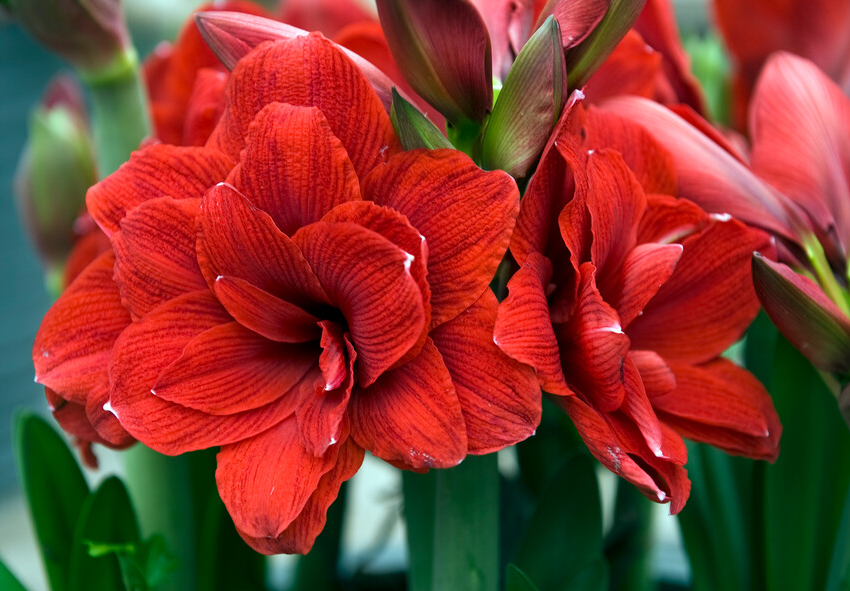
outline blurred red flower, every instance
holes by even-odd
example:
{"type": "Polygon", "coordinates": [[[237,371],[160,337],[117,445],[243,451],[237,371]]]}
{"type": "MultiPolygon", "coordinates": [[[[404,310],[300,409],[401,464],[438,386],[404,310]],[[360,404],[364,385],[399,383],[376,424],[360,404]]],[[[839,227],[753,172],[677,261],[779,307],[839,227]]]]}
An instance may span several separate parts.
{"type": "Polygon", "coordinates": [[[574,104],[559,126],[526,193],[510,249],[521,268],[508,284],[509,294],[500,306],[494,337],[501,350],[535,368],[544,390],[569,414],[592,453],[611,470],[637,485],[651,500],[671,502],[672,513],[682,510],[691,489],[684,467],[688,455],[681,436],[715,445],[729,452],[769,460],[776,459],[781,428],[768,393],[753,376],[719,355],[742,335],[759,308],[750,279],[750,261],[753,250],[770,250],[768,236],[727,216],[710,216],[688,200],[676,198],[676,177],[670,155],[643,128],[613,115],[574,104]]]}
{"type": "Polygon", "coordinates": [[[453,467],[469,453],[488,453],[530,436],[540,418],[540,392],[531,369],[506,357],[491,341],[497,303],[488,286],[507,248],[519,206],[518,189],[506,173],[481,171],[465,155],[451,150],[401,152],[384,106],[353,62],[322,36],[312,35],[263,44],[239,62],[228,81],[224,114],[205,147],[149,146],[88,192],[88,208],[114,247],[89,266],[48,313],[36,339],[34,357],[38,381],[58,392],[68,391],[92,408],[94,428],[111,423],[158,451],[171,455],[218,445],[218,489],[240,533],[258,552],[308,552],[342,483],[357,471],[365,450],[402,468],[453,467]]]}

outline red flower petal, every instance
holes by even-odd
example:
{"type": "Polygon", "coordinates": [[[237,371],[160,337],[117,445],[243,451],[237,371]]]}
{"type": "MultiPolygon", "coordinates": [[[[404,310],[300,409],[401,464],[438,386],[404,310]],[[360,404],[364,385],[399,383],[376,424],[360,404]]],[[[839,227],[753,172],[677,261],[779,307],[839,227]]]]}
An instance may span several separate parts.
{"type": "Polygon", "coordinates": [[[324,115],[316,107],[297,107],[281,103],[272,103],[261,110],[249,127],[245,150],[241,153],[241,162],[227,179],[256,206],[270,215],[280,230],[291,236],[297,229],[318,220],[337,204],[360,199],[359,183],[353,167],[344,147],[332,133],[324,115]]]}
{"type": "Polygon", "coordinates": [[[462,410],[448,370],[433,342],[429,339],[418,356],[406,364],[385,374],[367,389],[356,389],[349,404],[349,416],[351,420],[351,435],[358,444],[386,461],[397,461],[414,469],[451,467],[458,464],[467,453],[467,438],[462,410]]]}
{"type": "Polygon", "coordinates": [[[334,467],[322,476],[315,490],[296,519],[276,538],[261,537],[254,538],[238,530],[243,539],[254,549],[264,554],[295,553],[305,554],[310,551],[316,538],[325,526],[327,510],[337,497],[341,484],[355,474],[361,465],[364,457],[364,450],[355,444],[349,437],[340,447],[334,467]]]}
{"type": "Polygon", "coordinates": [[[110,447],[123,448],[132,444],[135,440],[121,425],[114,414],[104,408],[109,399],[109,390],[108,383],[104,382],[92,391],[89,395],[85,405],[85,412],[87,419],[100,437],[92,441],[103,442],[110,447]]]}
{"type": "Polygon", "coordinates": [[[208,329],[192,339],[186,344],[180,357],[163,369],[150,392],[165,400],[214,415],[229,415],[261,407],[282,397],[296,395],[295,388],[315,362],[318,351],[301,344],[285,344],[275,343],[243,327],[239,323],[231,322],[208,329]]]}
{"type": "Polygon", "coordinates": [[[363,193],[365,197],[402,213],[425,238],[428,248],[428,281],[431,288],[432,328],[454,317],[474,303],[492,279],[506,251],[519,207],[518,189],[512,179],[501,171],[483,172],[464,154],[451,150],[414,150],[396,156],[384,166],[379,167],[363,181],[363,193]]]}
{"type": "Polygon", "coordinates": [[[556,325],[556,330],[564,374],[594,407],[604,412],[610,412],[619,408],[625,396],[624,365],[630,344],[629,337],[624,334],[617,313],[602,299],[595,282],[595,269],[591,263],[583,263],[580,269],[581,280],[577,303],[573,315],[568,323],[556,325]]]}
{"type": "Polygon", "coordinates": [[[740,337],[755,315],[759,307],[750,276],[750,261],[753,251],[768,247],[768,238],[763,234],[745,227],[734,219],[726,222],[713,221],[704,231],[683,240],[684,252],[673,274],[644,309],[644,313],[631,323],[628,330],[634,348],[656,351],[666,359],[698,363],[714,358],[740,337]]]}
{"type": "Polygon", "coordinates": [[[650,398],[670,392],[676,387],[676,376],[661,356],[652,351],[636,350],[629,351],[629,359],[634,363],[638,370],[646,392],[650,398]]]}
{"type": "Polygon", "coordinates": [[[634,174],[646,193],[676,194],[677,182],[674,161],[671,155],[646,129],[634,122],[627,119],[591,106],[587,112],[587,122],[584,128],[586,134],[585,145],[592,149],[608,148],[619,152],[627,166],[634,174]]]}
{"type": "Polygon", "coordinates": [[[637,30],[631,29],[618,44],[610,55],[590,78],[584,90],[589,101],[596,102],[606,98],[623,94],[636,95],[651,99],[655,97],[657,80],[661,73],[663,55],[649,47],[637,30]]]}
{"type": "Polygon", "coordinates": [[[107,367],[111,351],[116,339],[130,323],[130,316],[121,304],[118,288],[113,279],[114,254],[110,251],[101,255],[91,263],[62,295],[44,317],[33,346],[33,360],[37,382],[53,390],[64,399],[84,406],[91,391],[108,384],[107,367]]]}
{"type": "Polygon", "coordinates": [[[686,237],[702,230],[706,227],[711,219],[709,215],[693,203],[687,200],[665,195],[647,195],[647,202],[648,206],[640,221],[638,231],[638,243],[655,243],[668,244],[680,242],[686,237]]]}
{"type": "Polygon", "coordinates": [[[668,245],[647,243],[639,245],[627,255],[616,278],[617,284],[606,293],[606,299],[617,311],[623,328],[627,329],[633,320],[643,314],[643,310],[672,275],[683,253],[681,244],[672,244],[668,245]]]}
{"type": "Polygon", "coordinates": [[[498,303],[491,290],[486,290],[474,305],[454,319],[441,325],[431,335],[448,369],[459,399],[466,425],[469,453],[482,454],[493,452],[523,440],[534,434],[541,417],[541,393],[533,369],[508,357],[493,342],[493,331],[497,313],[498,303]]]}
{"type": "Polygon", "coordinates": [[[185,119],[178,120],[183,126],[182,145],[191,146],[201,146],[205,145],[222,114],[224,109],[224,91],[228,77],[226,73],[215,69],[205,68],[198,71],[189,101],[185,119]]]}
{"type": "Polygon", "coordinates": [[[273,341],[288,343],[298,343],[318,340],[321,332],[318,326],[319,319],[295,305],[280,299],[243,279],[226,276],[218,276],[213,286],[213,290],[220,303],[240,324],[273,341]]]}
{"type": "Polygon", "coordinates": [[[102,229],[109,235],[118,231],[120,222],[130,210],[147,200],[168,195],[176,199],[200,198],[208,188],[226,177],[234,164],[226,155],[209,148],[187,147],[160,144],[150,146],[131,155],[130,160],[122,165],[118,170],[89,189],[86,198],[88,211],[102,229]]]}
{"type": "Polygon", "coordinates": [[[217,146],[235,158],[239,156],[250,124],[258,112],[271,102],[283,102],[298,106],[317,106],[326,118],[334,135],[342,142],[360,179],[400,148],[388,115],[374,91],[353,62],[329,41],[318,35],[305,36],[264,44],[240,61],[233,70],[226,92],[227,107],[220,123],[210,140],[210,145],[217,146]],[[336,84],[327,84],[327,80],[335,80],[336,84]]]}
{"type": "Polygon", "coordinates": [[[325,453],[326,449],[341,439],[342,422],[346,411],[354,382],[354,365],[357,355],[347,333],[343,334],[339,325],[327,321],[322,322],[323,330],[321,345],[323,349],[319,363],[323,380],[317,374],[317,379],[312,389],[306,392],[296,412],[299,428],[305,448],[314,455],[319,456],[325,453]]]}
{"type": "Polygon", "coordinates": [[[711,444],[733,454],[774,461],[779,454],[779,441],[782,429],[769,394],[753,375],[725,359],[718,359],[696,367],[671,362],[670,366],[676,376],[677,388],[669,393],[652,397],[652,404],[664,421],[670,424],[683,435],[694,440],[711,444]]]}
{"type": "Polygon", "coordinates": [[[407,353],[418,340],[425,324],[422,294],[410,271],[414,255],[403,250],[379,234],[355,224],[346,222],[336,223],[317,222],[300,230],[294,238],[333,303],[345,317],[358,358],[358,382],[367,387],[407,353]]]}
{"type": "Polygon", "coordinates": [[[115,280],[119,287],[123,304],[136,320],[161,303],[183,293],[204,289],[206,284],[198,266],[195,245],[196,241],[195,218],[199,210],[200,199],[188,199],[176,200],[166,196],[146,201],[127,214],[121,222],[121,230],[111,235],[116,257],[115,270],[115,280]]]}
{"type": "Polygon", "coordinates": [[[752,167],[759,175],[801,206],[813,221],[820,237],[838,238],[839,246],[836,256],[843,261],[850,246],[850,100],[841,89],[811,62],[787,53],[780,53],[773,56],[766,64],[755,91],[751,105],[752,167]]]}
{"type": "Polygon", "coordinates": [[[49,409],[63,430],[81,441],[100,443],[106,445],[111,445],[101,438],[90,422],[87,415],[85,405],[69,401],[64,399],[49,388],[45,388],[45,392],[49,409]]]}
{"type": "Polygon", "coordinates": [[[632,120],[648,129],[673,157],[678,178],[678,196],[692,200],[709,213],[728,214],[783,237],[793,238],[793,223],[784,198],[754,175],[743,163],[683,119],[659,104],[637,97],[620,96],[603,102],[604,109],[632,120]]]}
{"type": "Polygon", "coordinates": [[[219,276],[240,278],[273,295],[303,308],[317,303],[330,304],[321,285],[297,246],[277,228],[268,214],[252,206],[245,197],[229,185],[221,184],[210,189],[203,198],[199,221],[197,249],[198,263],[211,287],[219,276]]]}
{"type": "Polygon", "coordinates": [[[126,329],[116,343],[112,354],[109,372],[111,382],[110,403],[112,409],[128,432],[156,451],[170,455],[236,442],[264,431],[293,413],[297,401],[295,396],[282,396],[268,406],[228,416],[215,416],[166,401],[150,393],[162,370],[181,356],[186,345],[196,336],[213,327],[231,321],[228,316],[207,290],[182,295],[165,303],[126,329]]]}
{"type": "Polygon", "coordinates": [[[238,530],[253,538],[276,538],[297,518],[318,486],[322,476],[330,471],[336,463],[340,446],[332,446],[322,457],[316,457],[306,451],[301,443],[295,417],[290,417],[260,434],[235,444],[223,446],[217,457],[216,479],[220,495],[238,530]]]}
{"type": "Polygon", "coordinates": [[[549,393],[568,396],[572,394],[562,372],[558,346],[552,326],[546,294],[551,274],[551,263],[543,256],[534,252],[529,255],[525,264],[508,282],[508,297],[500,304],[494,327],[494,343],[510,357],[535,369],[543,389],[549,393]]]}
{"type": "Polygon", "coordinates": [[[413,255],[409,270],[411,275],[416,282],[422,294],[425,322],[418,341],[396,365],[399,365],[413,358],[421,349],[427,337],[431,316],[431,290],[427,279],[428,267],[428,245],[416,229],[412,227],[404,215],[387,207],[381,207],[370,201],[354,201],[337,206],[322,219],[326,222],[352,222],[377,233],[389,240],[404,251],[413,255]]]}

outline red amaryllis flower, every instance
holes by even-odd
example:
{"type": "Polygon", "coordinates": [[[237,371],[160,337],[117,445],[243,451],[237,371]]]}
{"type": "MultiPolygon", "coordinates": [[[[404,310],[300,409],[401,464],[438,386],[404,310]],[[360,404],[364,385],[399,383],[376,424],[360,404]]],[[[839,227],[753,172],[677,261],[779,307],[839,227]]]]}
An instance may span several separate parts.
{"type": "MultiPolygon", "coordinates": [[[[205,43],[193,19],[189,17],[174,43],[162,42],[145,61],[144,68],[155,135],[161,142],[178,145],[204,145],[223,110],[222,97],[228,74],[226,69],[205,43]]],[[[212,10],[240,12],[260,16],[267,16],[266,12],[254,3],[238,0],[205,4],[197,11],[212,10]]]]}
{"type": "Polygon", "coordinates": [[[237,64],[227,85],[225,111],[206,148],[147,147],[88,193],[88,207],[114,247],[85,271],[47,315],[33,352],[39,381],[57,390],[70,386],[111,409],[128,433],[166,455],[220,445],[217,474],[219,491],[240,533],[258,552],[308,552],[343,481],[355,474],[366,450],[402,468],[453,467],[468,453],[488,453],[530,436],[539,418],[539,390],[531,370],[504,355],[491,341],[497,305],[488,285],[506,249],[518,209],[518,190],[506,173],[481,171],[464,154],[447,150],[402,152],[380,100],[351,60],[323,37],[313,35],[261,45],[237,64]],[[92,393],[108,378],[108,400],[92,393]]]}
{"type": "Polygon", "coordinates": [[[684,468],[686,452],[681,436],[713,444],[729,452],[770,460],[776,458],[781,427],[767,392],[752,375],[719,355],[742,334],[759,308],[748,276],[752,251],[769,247],[767,236],[726,216],[711,216],[687,200],[674,198],[676,180],[669,154],[638,126],[591,108],[585,119],[579,105],[563,121],[526,193],[510,250],[522,267],[508,283],[509,294],[500,307],[494,336],[501,350],[535,368],[543,388],[571,417],[591,452],[608,468],[637,485],[650,499],[671,502],[672,513],[682,510],[691,488],[684,468]]]}

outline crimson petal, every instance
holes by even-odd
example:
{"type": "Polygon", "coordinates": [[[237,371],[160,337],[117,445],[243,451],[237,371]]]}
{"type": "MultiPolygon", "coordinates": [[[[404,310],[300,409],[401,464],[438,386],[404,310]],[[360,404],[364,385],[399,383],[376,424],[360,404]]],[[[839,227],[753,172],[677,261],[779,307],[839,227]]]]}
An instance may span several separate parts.
{"type": "Polygon", "coordinates": [[[491,281],[508,246],[519,207],[519,193],[513,180],[501,171],[483,172],[465,154],[452,150],[414,150],[395,156],[386,165],[376,168],[363,182],[363,196],[402,213],[425,238],[428,248],[428,279],[431,290],[432,328],[454,317],[474,303],[491,281]]]}
{"type": "Polygon", "coordinates": [[[195,217],[199,210],[200,199],[188,199],[176,200],[166,196],[146,201],[128,213],[120,223],[121,230],[113,234],[111,238],[116,257],[115,270],[115,280],[119,287],[123,304],[130,312],[134,319],[138,319],[160,304],[180,294],[203,289],[206,285],[197,263],[195,244],[195,217]]]}
{"type": "Polygon", "coordinates": [[[317,351],[300,344],[275,343],[243,327],[236,321],[213,327],[196,336],[186,344],[180,357],[163,369],[150,392],[165,400],[214,415],[229,415],[264,406],[283,396],[295,395],[292,391],[314,364],[317,351]]]}
{"type": "Polygon", "coordinates": [[[150,199],[167,195],[177,199],[201,197],[208,188],[218,182],[223,181],[234,164],[225,154],[213,149],[201,147],[180,147],[159,143],[133,153],[128,161],[121,165],[118,170],[89,189],[86,198],[88,212],[108,236],[119,230],[121,221],[131,209],[150,199]]]}
{"type": "Polygon", "coordinates": [[[332,446],[323,456],[317,457],[309,453],[301,443],[295,417],[290,417],[262,433],[235,444],[223,446],[217,457],[216,479],[220,495],[238,530],[253,538],[276,538],[297,518],[318,486],[322,476],[332,470],[336,462],[340,446],[332,446]]]}
{"type": "Polygon", "coordinates": [[[533,369],[510,358],[495,345],[492,338],[497,313],[498,303],[493,293],[487,289],[474,305],[454,319],[438,327],[431,336],[449,371],[459,399],[466,424],[469,453],[482,454],[493,452],[523,440],[534,434],[541,417],[541,393],[533,369]]]}
{"type": "Polygon", "coordinates": [[[355,474],[361,465],[364,457],[364,450],[355,444],[349,437],[340,447],[334,467],[322,476],[315,490],[299,514],[281,534],[274,538],[265,537],[251,537],[242,531],[238,530],[243,539],[254,549],[264,554],[294,553],[305,554],[310,551],[317,536],[324,528],[327,510],[337,497],[341,485],[355,474]]]}
{"type": "Polygon", "coordinates": [[[118,287],[113,280],[114,254],[109,250],[92,262],[62,295],[44,317],[33,346],[33,360],[37,382],[53,390],[64,399],[84,406],[89,393],[108,384],[107,366],[112,348],[121,332],[130,324],[130,314],[122,307],[118,287]]]}
{"type": "Polygon", "coordinates": [[[413,469],[451,467],[457,465],[467,453],[467,438],[462,410],[449,372],[438,350],[429,338],[418,356],[406,364],[383,375],[370,388],[354,390],[349,405],[349,416],[351,420],[351,435],[358,444],[382,459],[413,469]]]}
{"type": "Polygon", "coordinates": [[[216,146],[234,158],[238,158],[250,125],[257,114],[269,103],[282,102],[297,106],[318,107],[327,120],[333,133],[342,143],[360,178],[400,149],[388,115],[379,99],[356,65],[337,47],[319,35],[312,34],[263,44],[239,61],[233,70],[226,91],[226,110],[208,145],[216,146]]]}
{"type": "Polygon", "coordinates": [[[186,345],[195,337],[208,329],[232,321],[208,290],[181,295],[165,303],[125,330],[115,344],[109,367],[111,408],[128,432],[154,450],[170,455],[236,442],[264,431],[292,414],[298,401],[296,396],[282,396],[274,402],[263,407],[227,416],[215,416],[166,401],[150,392],[162,370],[181,356],[186,345]]]}
{"type": "Polygon", "coordinates": [[[410,271],[415,256],[403,250],[379,234],[356,224],[345,222],[336,223],[318,222],[300,230],[294,238],[334,305],[341,311],[347,322],[358,357],[358,379],[361,385],[368,386],[407,353],[417,342],[425,324],[425,317],[422,294],[410,271]]]}
{"type": "Polygon", "coordinates": [[[337,204],[360,199],[359,183],[353,166],[344,147],[331,131],[325,116],[316,107],[298,107],[281,103],[271,103],[261,110],[250,125],[245,149],[242,153],[240,163],[227,179],[256,206],[270,215],[280,230],[290,236],[301,227],[318,220],[337,204]]]}

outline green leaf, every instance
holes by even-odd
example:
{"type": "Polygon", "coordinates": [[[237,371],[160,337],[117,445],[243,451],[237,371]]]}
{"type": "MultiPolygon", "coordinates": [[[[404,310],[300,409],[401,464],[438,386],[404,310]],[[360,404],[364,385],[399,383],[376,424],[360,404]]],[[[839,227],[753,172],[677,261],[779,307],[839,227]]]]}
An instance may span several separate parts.
{"type": "Polygon", "coordinates": [[[515,564],[508,564],[506,574],[506,578],[505,591],[540,591],[533,583],[515,564]]]}
{"type": "Polygon", "coordinates": [[[38,416],[28,411],[17,414],[14,426],[14,442],[16,461],[23,490],[27,500],[50,587],[54,591],[66,591],[72,551],[71,545],[76,524],[89,490],[82,474],[73,456],[65,442],[48,423],[38,416]]]}
{"type": "Polygon", "coordinates": [[[454,148],[449,141],[430,120],[413,105],[400,95],[393,86],[392,92],[393,98],[390,113],[391,120],[404,149],[409,150],[420,148],[431,149],[454,148]]]}
{"type": "Polygon", "coordinates": [[[840,526],[835,544],[826,587],[826,591],[850,591],[850,490],[848,490],[840,526]]]}
{"type": "Polygon", "coordinates": [[[650,556],[652,549],[652,508],[654,504],[645,497],[635,486],[621,479],[617,483],[617,491],[613,525],[605,539],[605,554],[611,569],[611,579],[610,590],[615,591],[649,591],[653,588],[650,573],[650,556]]]}
{"type": "Polygon", "coordinates": [[[570,582],[587,568],[592,569],[586,580],[587,589],[592,587],[599,579],[593,575],[599,567],[590,564],[603,560],[602,521],[598,487],[594,462],[585,454],[578,454],[569,459],[552,479],[544,493],[530,522],[522,544],[514,562],[543,591],[551,591],[573,589],[570,582]],[[553,551],[558,556],[558,560],[553,560],[553,551]]]}
{"type": "Polygon", "coordinates": [[[426,474],[403,472],[404,503],[408,529],[408,543],[410,560],[409,587],[412,591],[430,591],[434,589],[462,589],[466,591],[494,591],[498,588],[499,570],[499,480],[496,453],[483,456],[469,456],[459,465],[450,469],[434,470],[426,474]]]}
{"type": "MultiPolygon", "coordinates": [[[[117,477],[110,477],[103,482],[96,491],[88,496],[81,511],[71,546],[71,559],[69,575],[69,591],[78,591],[120,590],[124,588],[124,579],[117,554],[133,554],[137,552],[140,539],[135,514],[124,485],[117,477]]],[[[146,590],[147,587],[134,586],[130,589],[146,590]]]]}
{"type": "Polygon", "coordinates": [[[779,339],[776,351],[774,377],[771,389],[776,407],[783,425],[782,450],[776,463],[766,469],[764,502],[765,520],[766,577],[771,590],[823,589],[828,577],[829,564],[850,482],[850,434],[840,415],[834,398],[810,363],[784,339],[779,339]]]}
{"type": "Polygon", "coordinates": [[[11,572],[1,559],[0,562],[0,588],[4,591],[27,591],[26,589],[11,572]]]}

